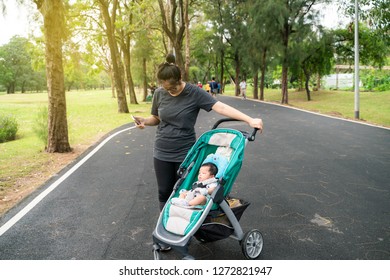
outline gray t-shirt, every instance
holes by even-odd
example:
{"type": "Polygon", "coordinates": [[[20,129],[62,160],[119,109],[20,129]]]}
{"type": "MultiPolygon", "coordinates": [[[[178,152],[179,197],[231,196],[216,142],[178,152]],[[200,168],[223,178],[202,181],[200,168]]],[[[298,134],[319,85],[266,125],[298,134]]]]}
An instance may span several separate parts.
{"type": "Polygon", "coordinates": [[[160,122],[157,128],[154,149],[154,157],[162,161],[177,162],[182,162],[189,150],[196,141],[196,136],[194,127],[200,108],[209,112],[217,101],[209,94],[195,85],[186,83],[185,87],[179,96],[171,96],[164,88],[159,88],[154,92],[151,114],[160,117],[160,122]]]}

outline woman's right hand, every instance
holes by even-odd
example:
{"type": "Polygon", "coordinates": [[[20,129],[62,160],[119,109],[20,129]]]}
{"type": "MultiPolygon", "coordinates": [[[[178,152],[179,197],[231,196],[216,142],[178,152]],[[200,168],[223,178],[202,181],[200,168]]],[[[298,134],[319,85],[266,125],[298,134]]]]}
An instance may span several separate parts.
{"type": "Polygon", "coordinates": [[[136,127],[141,129],[145,128],[145,119],[141,117],[132,116],[133,119],[136,126],[136,127]]]}

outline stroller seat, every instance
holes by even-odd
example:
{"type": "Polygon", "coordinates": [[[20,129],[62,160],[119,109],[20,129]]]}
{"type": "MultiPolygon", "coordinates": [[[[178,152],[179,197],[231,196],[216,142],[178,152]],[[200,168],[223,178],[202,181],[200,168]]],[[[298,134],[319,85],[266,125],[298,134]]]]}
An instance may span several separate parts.
{"type": "MultiPolygon", "coordinates": [[[[213,203],[211,195],[207,195],[207,200],[204,205],[188,206],[183,206],[171,204],[170,200],[164,210],[163,220],[162,221],[165,229],[170,232],[175,234],[182,235],[186,235],[194,226],[201,216],[205,208],[208,203],[213,203]]],[[[231,149],[227,147],[218,147],[215,154],[209,154],[206,158],[202,163],[212,163],[216,165],[218,169],[218,171],[215,177],[218,179],[223,177],[223,175],[229,163],[229,159],[225,155],[231,154],[231,149]]],[[[220,184],[220,181],[217,183],[220,184]]],[[[179,193],[178,191],[175,193],[179,193]]]]}

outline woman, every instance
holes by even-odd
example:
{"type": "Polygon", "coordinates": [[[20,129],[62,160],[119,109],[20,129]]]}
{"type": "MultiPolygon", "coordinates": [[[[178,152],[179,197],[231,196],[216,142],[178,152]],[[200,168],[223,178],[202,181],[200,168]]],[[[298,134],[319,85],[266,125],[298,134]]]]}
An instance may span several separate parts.
{"type": "Polygon", "coordinates": [[[209,94],[195,85],[189,84],[181,80],[181,72],[179,67],[175,63],[175,57],[171,54],[167,56],[166,61],[159,66],[157,77],[161,85],[155,92],[152,105],[151,116],[145,118],[139,117],[135,117],[135,122],[138,128],[143,128],[146,126],[158,126],[156,133],[154,148],[154,165],[158,187],[158,193],[161,211],[173,189],[174,185],[178,179],[177,172],[188,151],[192,147],[196,140],[195,130],[194,126],[200,109],[208,111],[212,110],[224,116],[247,122],[252,127],[262,130],[263,124],[261,119],[252,118],[228,105],[216,100],[209,94]]]}

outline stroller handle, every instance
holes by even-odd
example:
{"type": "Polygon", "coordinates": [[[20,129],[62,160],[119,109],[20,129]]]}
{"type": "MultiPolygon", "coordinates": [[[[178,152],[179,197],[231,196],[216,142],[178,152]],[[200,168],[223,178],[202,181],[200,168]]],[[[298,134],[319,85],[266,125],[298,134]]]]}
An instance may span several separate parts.
{"type": "MultiPolygon", "coordinates": [[[[255,136],[258,130],[259,130],[258,128],[254,128],[251,134],[247,133],[249,132],[241,131],[245,137],[248,141],[253,141],[255,140],[255,136]]],[[[223,119],[219,119],[213,126],[212,129],[216,129],[221,123],[225,122],[229,122],[234,121],[241,122],[241,120],[239,120],[231,118],[221,118],[223,119]]]]}

